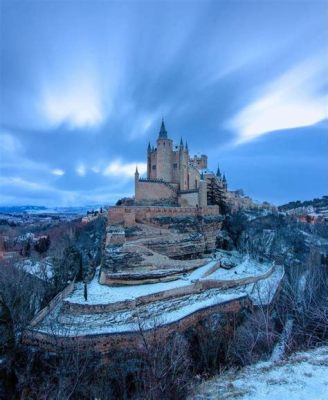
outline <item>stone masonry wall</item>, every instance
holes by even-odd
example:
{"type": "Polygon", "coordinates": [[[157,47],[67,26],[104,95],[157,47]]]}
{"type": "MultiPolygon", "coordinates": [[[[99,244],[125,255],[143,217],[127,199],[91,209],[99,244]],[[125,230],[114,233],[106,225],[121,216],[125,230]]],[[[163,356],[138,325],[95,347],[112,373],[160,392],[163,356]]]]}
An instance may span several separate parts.
{"type": "Polygon", "coordinates": [[[39,313],[35,316],[30,324],[30,326],[34,326],[44,319],[46,315],[48,315],[54,308],[57,305],[66,297],[73,291],[75,283],[73,280],[68,286],[67,286],[50,301],[48,305],[38,312],[39,313]]]}
{"type": "Polygon", "coordinates": [[[187,206],[187,205],[195,207],[199,205],[199,198],[198,191],[189,191],[191,192],[184,193],[180,193],[179,198],[179,204],[182,206],[187,206]]]}
{"type": "Polygon", "coordinates": [[[198,207],[152,207],[135,206],[131,207],[111,207],[108,212],[108,220],[109,224],[125,224],[127,221],[127,217],[130,225],[133,221],[140,223],[150,223],[153,218],[159,216],[168,216],[172,217],[179,216],[216,216],[220,214],[220,210],[218,206],[198,207]]]}
{"type": "Polygon", "coordinates": [[[136,203],[149,202],[171,201],[172,203],[177,202],[177,195],[170,187],[159,181],[159,182],[154,181],[150,182],[144,181],[138,181],[136,188],[135,199],[136,203]]]}
{"type": "MultiPolygon", "coordinates": [[[[108,353],[114,349],[119,350],[119,349],[136,348],[140,346],[142,338],[141,333],[150,339],[152,335],[152,331],[138,332],[128,332],[113,334],[99,334],[80,336],[58,336],[36,331],[28,328],[24,332],[22,338],[22,342],[27,345],[32,345],[37,346],[46,351],[57,351],[63,347],[70,347],[74,349],[79,349],[79,351],[91,351],[104,354],[108,353]]],[[[234,299],[220,304],[199,310],[176,322],[157,327],[158,334],[163,336],[163,339],[173,332],[183,332],[200,321],[213,313],[222,312],[222,313],[233,312],[235,313],[246,307],[250,308],[253,305],[247,295],[238,299],[234,299]]]]}

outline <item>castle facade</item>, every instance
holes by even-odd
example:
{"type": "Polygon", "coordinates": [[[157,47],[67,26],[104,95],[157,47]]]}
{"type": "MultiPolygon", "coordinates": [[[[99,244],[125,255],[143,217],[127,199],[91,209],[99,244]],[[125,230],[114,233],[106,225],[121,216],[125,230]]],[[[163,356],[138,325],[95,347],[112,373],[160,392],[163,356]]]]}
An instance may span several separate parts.
{"type": "Polygon", "coordinates": [[[208,183],[212,176],[215,178],[216,183],[220,185],[224,188],[225,184],[225,180],[207,170],[207,165],[208,159],[206,155],[190,157],[187,141],[184,145],[181,138],[179,146],[174,146],[172,139],[169,138],[163,120],[156,143],[157,147],[152,147],[149,142],[147,153],[147,177],[141,179],[137,169],[135,176],[135,201],[136,205],[146,205],[207,207],[208,203],[208,183]]]}

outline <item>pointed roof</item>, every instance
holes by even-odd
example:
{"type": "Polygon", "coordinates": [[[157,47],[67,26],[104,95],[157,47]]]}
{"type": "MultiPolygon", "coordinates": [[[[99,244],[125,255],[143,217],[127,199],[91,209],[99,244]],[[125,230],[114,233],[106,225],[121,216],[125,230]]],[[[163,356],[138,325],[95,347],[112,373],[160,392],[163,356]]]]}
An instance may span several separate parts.
{"type": "Polygon", "coordinates": [[[180,143],[180,148],[183,148],[183,141],[181,136],[180,143]]]}
{"type": "Polygon", "coordinates": [[[151,146],[149,141],[147,151],[150,152],[151,152],[151,146]]]}
{"type": "Polygon", "coordinates": [[[162,118],[162,121],[160,130],[159,134],[159,138],[163,139],[167,139],[168,138],[167,133],[164,122],[164,118],[162,118]]]}
{"type": "Polygon", "coordinates": [[[221,172],[219,166],[218,164],[218,166],[216,176],[221,178],[221,172]]]}
{"type": "Polygon", "coordinates": [[[226,177],[224,172],[223,177],[223,182],[227,182],[226,177]]]}
{"type": "Polygon", "coordinates": [[[186,140],[185,147],[186,151],[189,151],[188,146],[188,144],[186,140]]]}

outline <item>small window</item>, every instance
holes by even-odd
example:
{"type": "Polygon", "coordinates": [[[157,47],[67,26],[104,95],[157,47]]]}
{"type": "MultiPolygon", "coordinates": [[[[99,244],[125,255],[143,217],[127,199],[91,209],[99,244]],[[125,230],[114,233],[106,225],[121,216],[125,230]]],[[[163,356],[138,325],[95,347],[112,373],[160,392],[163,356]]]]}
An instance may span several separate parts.
{"type": "Polygon", "coordinates": [[[152,165],[152,170],[156,170],[156,165],[152,165]]]}
{"type": "Polygon", "coordinates": [[[174,163],[173,166],[174,169],[177,169],[177,163],[174,163]]]}

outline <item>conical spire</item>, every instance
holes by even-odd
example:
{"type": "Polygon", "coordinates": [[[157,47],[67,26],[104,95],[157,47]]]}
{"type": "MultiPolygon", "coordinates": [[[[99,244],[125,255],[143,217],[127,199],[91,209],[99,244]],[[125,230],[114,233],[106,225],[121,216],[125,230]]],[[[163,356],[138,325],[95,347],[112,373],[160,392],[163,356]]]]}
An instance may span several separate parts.
{"type": "Polygon", "coordinates": [[[135,174],[138,175],[139,174],[137,165],[136,164],[136,169],[135,174]]]}
{"type": "Polygon", "coordinates": [[[151,146],[149,141],[148,146],[147,150],[149,154],[151,151],[151,146]]]}
{"type": "Polygon", "coordinates": [[[183,141],[181,136],[180,143],[180,148],[181,148],[185,147],[183,145],[183,141]]]}
{"type": "Polygon", "coordinates": [[[188,152],[189,151],[188,146],[188,144],[186,140],[185,147],[186,151],[188,152]]]}
{"type": "Polygon", "coordinates": [[[227,182],[226,177],[224,172],[223,177],[223,182],[227,182]]]}
{"type": "Polygon", "coordinates": [[[221,178],[221,172],[219,166],[218,164],[218,166],[216,176],[220,178],[221,178]]]}
{"type": "Polygon", "coordinates": [[[162,121],[160,130],[159,134],[159,138],[164,139],[168,138],[167,133],[164,122],[164,118],[162,118],[162,121]]]}

